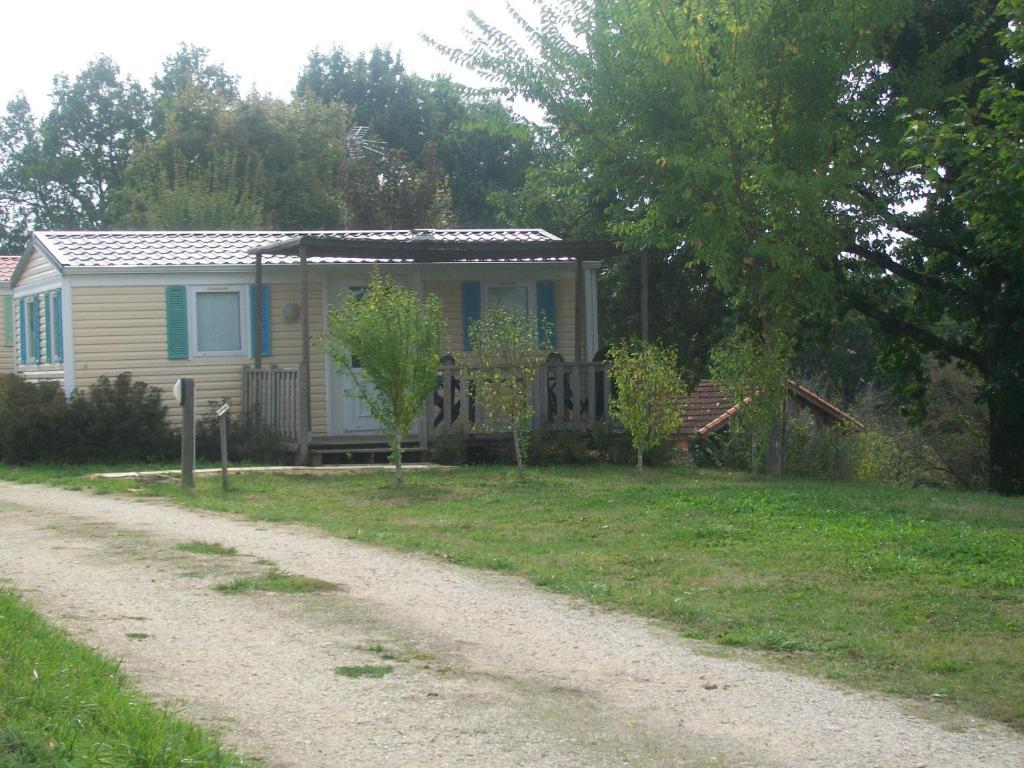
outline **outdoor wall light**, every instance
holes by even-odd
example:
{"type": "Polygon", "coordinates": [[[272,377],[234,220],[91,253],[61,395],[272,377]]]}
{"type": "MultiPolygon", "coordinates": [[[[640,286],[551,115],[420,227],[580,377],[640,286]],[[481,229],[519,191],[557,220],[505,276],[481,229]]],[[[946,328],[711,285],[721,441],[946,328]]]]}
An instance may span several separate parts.
{"type": "Polygon", "coordinates": [[[285,322],[292,323],[298,320],[300,315],[300,308],[298,303],[294,302],[288,302],[283,305],[281,311],[282,316],[285,322]]]}

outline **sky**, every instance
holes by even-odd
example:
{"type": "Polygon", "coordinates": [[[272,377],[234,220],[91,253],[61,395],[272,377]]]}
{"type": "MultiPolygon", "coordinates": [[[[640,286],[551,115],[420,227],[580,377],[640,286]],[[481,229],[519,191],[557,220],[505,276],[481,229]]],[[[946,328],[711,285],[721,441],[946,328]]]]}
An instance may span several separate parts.
{"type": "MultiPolygon", "coordinates": [[[[7,32],[0,48],[0,109],[21,91],[27,96],[37,116],[48,108],[53,75],[63,71],[72,76],[98,55],[107,54],[127,73],[147,86],[163,60],[183,42],[209,48],[211,61],[223,63],[228,71],[240,77],[243,94],[255,86],[261,92],[287,98],[311,49],[326,51],[338,44],[351,54],[370,50],[378,44],[401,52],[407,70],[425,76],[444,72],[461,82],[479,84],[472,74],[454,65],[419,39],[423,33],[445,43],[458,44],[465,40],[459,31],[468,25],[467,12],[471,9],[483,18],[507,30],[512,25],[503,0],[291,0],[237,2],[221,0],[173,0],[167,2],[108,0],[38,0],[5,4],[2,15],[7,32]]],[[[519,0],[517,8],[528,4],[519,0]]]]}

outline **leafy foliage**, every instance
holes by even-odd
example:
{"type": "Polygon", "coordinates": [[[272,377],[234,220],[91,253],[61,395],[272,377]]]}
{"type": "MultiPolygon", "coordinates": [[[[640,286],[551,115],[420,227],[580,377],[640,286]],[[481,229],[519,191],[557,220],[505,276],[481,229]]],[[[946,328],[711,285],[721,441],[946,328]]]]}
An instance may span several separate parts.
{"type": "Polygon", "coordinates": [[[174,456],[177,443],[166,422],[166,408],[162,403],[160,389],[132,379],[131,374],[123,373],[112,380],[104,376],[85,391],[77,391],[67,400],[61,386],[54,382],[32,383],[17,375],[0,376],[0,460],[16,464],[39,462],[70,463],[148,461],[162,461],[174,456]]]}
{"type": "MultiPolygon", "coordinates": [[[[785,404],[789,370],[787,340],[780,335],[775,337],[773,346],[768,347],[749,330],[740,329],[712,351],[711,376],[718,387],[727,394],[732,402],[743,405],[730,421],[730,431],[746,434],[750,447],[750,469],[756,472],[773,459],[784,463],[785,449],[785,404]]],[[[782,467],[778,466],[775,473],[780,475],[782,467]]]]}
{"type": "Polygon", "coordinates": [[[213,157],[206,165],[189,165],[183,156],[176,157],[172,174],[162,167],[152,168],[152,177],[137,185],[130,209],[119,218],[119,225],[135,229],[159,229],[174,230],[260,229],[263,225],[262,185],[258,175],[239,174],[237,159],[228,153],[213,157]]]}
{"type": "Polygon", "coordinates": [[[435,387],[445,334],[444,319],[439,299],[431,294],[421,299],[417,293],[400,285],[392,278],[375,271],[362,298],[348,297],[339,308],[332,308],[328,313],[328,328],[323,340],[324,347],[338,368],[346,374],[353,388],[347,393],[365,403],[374,419],[381,423],[391,441],[396,480],[401,482],[401,443],[435,387]],[[358,359],[359,367],[354,366],[354,358],[358,359]]]}
{"type": "Polygon", "coordinates": [[[628,249],[669,252],[685,246],[729,297],[737,322],[757,334],[768,355],[781,336],[798,344],[806,333],[817,336],[850,306],[870,317],[894,349],[880,355],[920,385],[921,350],[965,363],[981,373],[993,437],[991,488],[1016,493],[1024,489],[1024,334],[1016,309],[1024,301],[1019,224],[1020,99],[1022,6],[1019,0],[954,0],[932,3],[847,0],[806,4],[744,0],[734,3],[595,0],[570,4],[537,2],[533,16],[516,12],[517,31],[504,31],[475,16],[466,47],[438,46],[455,60],[541,107],[572,158],[591,199],[603,199],[611,230],[628,249]]]}
{"type": "Polygon", "coordinates": [[[377,46],[370,54],[352,57],[338,47],[327,53],[313,52],[299,78],[294,93],[329,103],[347,104],[352,110],[351,123],[368,127],[387,146],[387,153],[448,181],[452,223],[464,227],[481,227],[498,225],[497,203],[492,198],[519,188],[534,157],[534,131],[492,95],[476,94],[444,77],[424,79],[407,72],[400,56],[377,46]]]}
{"type": "Polygon", "coordinates": [[[675,352],[654,343],[641,343],[634,345],[620,344],[612,347],[609,353],[610,364],[609,371],[615,394],[610,404],[610,414],[626,428],[636,454],[637,471],[642,471],[644,453],[665,442],[681,423],[685,394],[677,366],[675,352]]]}
{"type": "MultiPolygon", "coordinates": [[[[488,422],[498,431],[507,431],[512,434],[515,458],[520,479],[524,477],[524,465],[528,449],[527,439],[533,414],[532,389],[539,368],[545,357],[548,346],[545,339],[538,343],[538,325],[524,313],[511,310],[501,306],[490,306],[479,320],[470,325],[469,336],[472,347],[479,358],[481,369],[477,384],[477,399],[486,410],[488,422]]],[[[550,337],[550,328],[543,336],[550,337]]]]}

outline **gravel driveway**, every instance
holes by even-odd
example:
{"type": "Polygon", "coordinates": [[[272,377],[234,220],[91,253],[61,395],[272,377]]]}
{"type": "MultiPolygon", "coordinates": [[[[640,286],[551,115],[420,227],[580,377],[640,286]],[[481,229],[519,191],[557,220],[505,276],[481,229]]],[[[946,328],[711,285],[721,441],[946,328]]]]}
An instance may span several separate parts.
{"type": "Polygon", "coordinates": [[[646,620],[603,611],[571,598],[540,591],[521,579],[452,566],[431,558],[367,547],[299,526],[263,524],[151,502],[0,482],[0,578],[14,583],[40,612],[76,637],[122,661],[136,686],[222,733],[226,742],[274,767],[361,766],[837,766],[866,767],[1024,766],[1024,738],[1000,726],[945,713],[945,724],[931,711],[878,695],[847,692],[821,681],[764,668],[749,656],[723,658],[646,620]],[[258,573],[271,565],[332,582],[339,591],[310,595],[255,593],[224,595],[210,588],[235,576],[258,573]],[[237,558],[190,554],[174,547],[193,538],[238,548],[237,558]],[[334,674],[337,666],[389,665],[394,671],[381,678],[349,678],[334,674]]]}

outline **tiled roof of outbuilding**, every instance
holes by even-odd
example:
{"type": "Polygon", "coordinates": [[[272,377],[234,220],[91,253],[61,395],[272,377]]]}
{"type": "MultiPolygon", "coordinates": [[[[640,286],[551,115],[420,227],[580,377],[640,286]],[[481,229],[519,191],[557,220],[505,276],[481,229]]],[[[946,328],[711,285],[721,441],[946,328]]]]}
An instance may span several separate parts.
{"type": "Polygon", "coordinates": [[[6,255],[0,254],[0,283],[9,283],[15,269],[21,257],[18,255],[6,255]]]}
{"type": "MultiPolygon", "coordinates": [[[[750,397],[745,398],[742,403],[736,404],[709,379],[700,381],[692,393],[688,396],[682,422],[677,434],[706,436],[724,427],[731,417],[750,401],[750,397]]],[[[863,429],[863,424],[855,418],[824,398],[791,379],[787,381],[789,395],[802,401],[809,407],[816,409],[831,423],[844,421],[856,429],[863,429]]]]}
{"type": "MultiPolygon", "coordinates": [[[[191,266],[206,267],[250,265],[254,263],[250,250],[262,245],[307,235],[323,235],[352,241],[385,242],[409,242],[423,240],[472,244],[556,242],[560,239],[542,229],[474,229],[422,230],[407,229],[401,230],[283,231],[44,231],[34,233],[35,240],[64,268],[131,268],[191,266]]],[[[401,261],[405,259],[377,256],[369,258],[350,257],[329,259],[333,263],[341,261],[401,261]]],[[[294,257],[265,257],[265,264],[294,263],[294,257]]],[[[310,258],[311,262],[329,260],[310,258]]]]}

